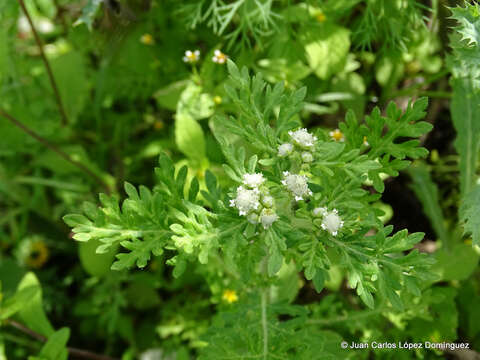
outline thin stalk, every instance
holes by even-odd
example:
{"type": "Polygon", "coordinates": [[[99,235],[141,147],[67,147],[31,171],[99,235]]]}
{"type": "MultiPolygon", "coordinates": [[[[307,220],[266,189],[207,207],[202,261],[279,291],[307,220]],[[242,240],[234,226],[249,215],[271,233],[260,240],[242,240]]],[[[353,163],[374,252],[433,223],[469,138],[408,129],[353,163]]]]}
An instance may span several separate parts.
{"type": "MultiPolygon", "coordinates": [[[[268,348],[269,344],[268,337],[269,336],[268,331],[268,323],[267,310],[268,302],[269,286],[264,286],[261,291],[261,323],[263,338],[263,359],[266,360],[268,359],[268,348]]],[[[268,277],[268,256],[267,254],[260,264],[260,269],[261,275],[268,277]]],[[[266,249],[266,253],[268,254],[268,248],[266,249]]]]}
{"type": "Polygon", "coordinates": [[[35,40],[39,49],[42,60],[47,71],[47,74],[53,90],[62,121],[62,125],[67,125],[68,119],[66,113],[60,94],[59,90],[49,63],[43,49],[43,44],[41,40],[35,27],[31,17],[27,9],[23,0],[18,0],[19,3],[27,19],[32,31],[35,40]]]}
{"type": "MultiPolygon", "coordinates": [[[[97,354],[86,350],[71,347],[67,347],[69,354],[73,357],[86,359],[97,360],[119,360],[109,356],[97,354]]],[[[21,332],[41,342],[46,342],[48,338],[34,331],[22,324],[13,320],[9,319],[5,322],[9,325],[15,328],[21,332]]]]}
{"type": "Polygon", "coordinates": [[[263,359],[266,360],[268,359],[268,333],[267,312],[267,304],[268,288],[262,290],[261,299],[261,321],[263,333],[263,359]]]}
{"type": "Polygon", "coordinates": [[[11,115],[4,111],[0,109],[0,116],[5,118],[13,124],[32,137],[73,165],[75,166],[91,177],[105,189],[107,193],[111,193],[110,187],[97,175],[83,164],[77,161],[72,158],[66,153],[60,149],[56,146],[52,144],[22,123],[11,115]]]}

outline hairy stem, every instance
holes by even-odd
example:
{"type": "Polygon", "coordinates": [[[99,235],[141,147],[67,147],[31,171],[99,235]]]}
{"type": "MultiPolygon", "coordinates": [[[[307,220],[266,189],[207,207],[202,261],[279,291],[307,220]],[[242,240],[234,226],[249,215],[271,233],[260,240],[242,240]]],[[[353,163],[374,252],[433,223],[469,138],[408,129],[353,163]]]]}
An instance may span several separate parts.
{"type": "Polygon", "coordinates": [[[110,187],[97,175],[83,164],[77,161],[72,158],[66,153],[60,149],[56,146],[52,144],[22,123],[11,115],[1,109],[0,110],[0,116],[5,118],[13,124],[32,137],[73,165],[75,166],[91,177],[105,189],[107,193],[111,193],[110,187]]]}
{"type": "MultiPolygon", "coordinates": [[[[69,354],[73,357],[86,359],[97,360],[119,360],[105,355],[98,354],[85,350],[71,347],[67,347],[69,354]]],[[[46,342],[48,338],[34,331],[22,324],[9,318],[6,322],[7,324],[37,340],[41,342],[46,342]]]]}
{"type": "Polygon", "coordinates": [[[27,19],[32,31],[35,40],[38,46],[42,60],[47,71],[48,77],[52,87],[60,114],[62,121],[62,125],[67,125],[68,121],[66,113],[54,76],[47,58],[44,52],[43,48],[43,44],[37,32],[31,17],[27,9],[23,0],[18,0],[19,3],[27,19]]]}

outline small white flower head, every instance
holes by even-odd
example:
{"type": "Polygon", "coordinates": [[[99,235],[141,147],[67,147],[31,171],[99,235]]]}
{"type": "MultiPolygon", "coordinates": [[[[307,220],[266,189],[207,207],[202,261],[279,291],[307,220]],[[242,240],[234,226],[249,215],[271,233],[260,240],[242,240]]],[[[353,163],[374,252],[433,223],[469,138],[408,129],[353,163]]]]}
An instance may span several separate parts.
{"type": "Polygon", "coordinates": [[[308,148],[313,147],[315,142],[317,139],[317,137],[311,134],[304,128],[294,131],[289,131],[288,133],[291,137],[295,144],[303,148],[308,148]]]}
{"type": "Polygon", "coordinates": [[[263,206],[267,208],[269,208],[273,207],[274,203],[274,198],[270,195],[263,195],[261,201],[263,206]]]}
{"type": "Polygon", "coordinates": [[[246,215],[251,212],[258,209],[260,205],[259,198],[260,200],[260,195],[258,189],[251,189],[253,190],[246,189],[242,186],[237,187],[237,195],[235,199],[230,200],[230,207],[236,207],[239,211],[239,215],[246,215]]]}
{"type": "Polygon", "coordinates": [[[328,231],[331,235],[335,236],[337,235],[339,230],[343,227],[344,223],[341,219],[336,209],[334,209],[330,212],[326,212],[323,216],[323,220],[321,225],[322,229],[328,231]]]}
{"type": "Polygon", "coordinates": [[[284,178],[281,183],[288,188],[287,189],[294,195],[296,201],[304,200],[304,197],[310,196],[313,194],[308,187],[307,178],[305,175],[290,174],[287,170],[283,172],[284,178]]]}
{"type": "Polygon", "coordinates": [[[271,209],[263,209],[260,215],[260,222],[264,228],[265,229],[269,228],[277,219],[278,221],[278,215],[271,209]]]}
{"type": "Polygon", "coordinates": [[[283,157],[285,157],[291,154],[293,150],[293,145],[289,143],[283,143],[285,144],[281,144],[278,148],[278,156],[283,157]]]}
{"type": "Polygon", "coordinates": [[[329,134],[332,139],[338,142],[344,142],[345,140],[344,134],[338,129],[333,130],[335,131],[330,131],[329,134]]]}
{"type": "Polygon", "coordinates": [[[262,185],[265,181],[265,179],[261,173],[256,173],[248,174],[248,173],[243,175],[243,184],[250,188],[257,188],[262,185]]]}
{"type": "Polygon", "coordinates": [[[192,52],[191,50],[187,50],[186,52],[185,50],[185,56],[183,57],[183,61],[186,63],[197,63],[200,57],[200,51],[198,50],[196,50],[192,52]]]}
{"type": "Polygon", "coordinates": [[[301,157],[303,162],[305,163],[309,163],[313,162],[314,159],[312,153],[311,153],[307,151],[306,152],[302,152],[301,157]]]}
{"type": "Polygon", "coordinates": [[[228,57],[227,55],[223,53],[219,50],[218,49],[214,51],[214,56],[212,57],[212,61],[218,64],[225,64],[228,57]]]}
{"type": "Polygon", "coordinates": [[[326,215],[327,213],[327,208],[323,207],[318,207],[313,209],[313,215],[317,217],[322,216],[322,217],[326,215]]]}

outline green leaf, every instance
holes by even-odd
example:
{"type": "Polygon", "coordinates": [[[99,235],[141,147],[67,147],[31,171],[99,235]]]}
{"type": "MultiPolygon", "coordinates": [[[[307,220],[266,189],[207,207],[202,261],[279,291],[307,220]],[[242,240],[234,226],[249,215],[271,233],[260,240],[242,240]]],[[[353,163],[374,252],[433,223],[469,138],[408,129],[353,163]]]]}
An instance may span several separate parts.
{"type": "Polygon", "coordinates": [[[67,328],[62,328],[51,335],[50,335],[47,341],[40,351],[39,355],[42,359],[53,360],[67,360],[68,356],[68,351],[66,346],[70,335],[70,330],[67,328]]]}
{"type": "MultiPolygon", "coordinates": [[[[112,248],[115,249],[120,245],[129,252],[116,255],[118,260],[112,265],[112,269],[119,270],[136,265],[140,267],[144,267],[152,254],[157,255],[161,254],[165,245],[171,234],[166,223],[166,208],[161,195],[162,191],[171,196],[170,190],[174,191],[175,196],[180,196],[173,185],[175,181],[173,163],[167,158],[161,156],[160,163],[165,166],[156,169],[157,174],[160,174],[162,179],[169,184],[165,189],[159,189],[153,194],[146,188],[141,185],[139,192],[130,184],[124,185],[129,196],[119,207],[118,197],[100,194],[100,200],[103,206],[99,208],[90,203],[84,203],[84,215],[70,214],[65,216],[64,220],[68,225],[73,227],[74,239],[81,241],[97,241],[96,254],[102,254],[109,252],[108,258],[117,251],[108,251],[112,248]]],[[[102,259],[101,264],[96,264],[90,269],[96,273],[104,271],[104,263],[102,259]]],[[[183,189],[180,195],[183,196],[183,189]]]]}
{"type": "Polygon", "coordinates": [[[308,63],[310,67],[320,79],[328,79],[334,74],[341,72],[345,66],[350,46],[350,40],[349,31],[345,28],[329,23],[320,25],[311,32],[311,29],[304,31],[302,35],[302,41],[305,47],[308,63]]]}
{"type": "Polygon", "coordinates": [[[78,252],[81,264],[84,269],[89,275],[93,276],[100,277],[104,276],[110,272],[110,269],[115,257],[115,255],[118,249],[118,245],[115,245],[109,249],[106,253],[100,254],[96,253],[96,249],[102,244],[99,240],[93,239],[86,242],[81,242],[79,245],[78,252]]]}
{"type": "Polygon", "coordinates": [[[429,172],[424,163],[420,163],[413,166],[409,167],[408,171],[413,181],[411,186],[417,197],[421,202],[423,206],[423,210],[430,220],[433,227],[437,235],[446,246],[450,239],[447,229],[445,225],[445,219],[440,204],[437,185],[432,180],[429,172]]]}
{"type": "Polygon", "coordinates": [[[54,333],[54,329],[47,318],[43,309],[42,294],[40,283],[34,273],[28,272],[24,277],[18,286],[17,293],[25,289],[36,289],[35,294],[25,306],[18,311],[18,316],[24,323],[28,327],[32,330],[42,335],[49,337],[54,333]]]}
{"type": "Polygon", "coordinates": [[[346,352],[338,345],[342,338],[336,333],[320,330],[313,327],[305,327],[309,312],[299,306],[270,304],[260,301],[259,297],[250,295],[247,303],[237,306],[230,311],[221,312],[216,315],[211,326],[203,337],[207,346],[200,348],[199,360],[247,358],[270,359],[321,359],[330,360],[347,358],[346,352]],[[279,320],[280,315],[287,315],[288,320],[279,320]]]}
{"type": "Polygon", "coordinates": [[[2,303],[0,303],[0,320],[4,320],[10,317],[25,307],[30,303],[31,299],[35,297],[39,291],[39,287],[35,286],[29,286],[22,289],[18,291],[11,297],[7,299],[2,303]]]}
{"type": "Polygon", "coordinates": [[[464,199],[459,212],[461,222],[464,224],[464,234],[472,234],[473,244],[480,246],[480,187],[478,184],[464,199]]]}
{"type": "Polygon", "coordinates": [[[50,360],[68,360],[68,351],[66,346],[70,335],[70,330],[67,328],[62,328],[51,335],[43,346],[37,358],[30,357],[29,359],[50,360]]]}
{"type": "Polygon", "coordinates": [[[218,247],[218,231],[214,228],[209,219],[213,215],[202,207],[185,202],[184,204],[187,209],[186,213],[174,210],[177,223],[171,225],[170,228],[174,234],[171,238],[178,250],[190,255],[195,255],[201,264],[207,264],[210,254],[214,252],[218,247]]]}
{"type": "Polygon", "coordinates": [[[178,148],[184,153],[186,157],[200,164],[205,159],[206,153],[206,147],[204,134],[202,128],[198,122],[187,113],[177,113],[175,121],[175,138],[178,148]]]}
{"type": "Polygon", "coordinates": [[[435,255],[437,262],[433,265],[433,270],[440,276],[442,280],[464,280],[468,278],[478,266],[479,259],[479,255],[472,250],[471,246],[464,244],[456,244],[453,248],[448,251],[441,249],[435,255]]]}
{"type": "Polygon", "coordinates": [[[188,115],[195,120],[198,120],[210,117],[214,112],[215,103],[214,102],[211,95],[202,92],[202,87],[195,84],[196,83],[190,82],[180,96],[177,106],[177,117],[180,114],[184,115],[188,115]]]}

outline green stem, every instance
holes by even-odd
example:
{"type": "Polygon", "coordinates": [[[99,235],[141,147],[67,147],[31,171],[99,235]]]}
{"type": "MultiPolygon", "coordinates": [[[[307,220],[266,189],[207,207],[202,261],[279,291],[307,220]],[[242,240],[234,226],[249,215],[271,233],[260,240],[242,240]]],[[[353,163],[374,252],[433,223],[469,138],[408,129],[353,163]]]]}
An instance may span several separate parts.
{"type": "Polygon", "coordinates": [[[266,288],[262,290],[261,299],[261,320],[263,335],[263,359],[266,360],[268,359],[268,333],[267,312],[267,304],[268,288],[266,288]]]}
{"type": "MultiPolygon", "coordinates": [[[[261,295],[261,322],[263,338],[263,359],[266,360],[268,359],[268,347],[269,343],[268,338],[269,334],[268,333],[268,319],[267,314],[268,298],[269,288],[270,287],[266,286],[262,288],[261,295]]],[[[266,254],[267,254],[260,265],[261,275],[268,278],[268,246],[266,249],[266,254]]]]}

